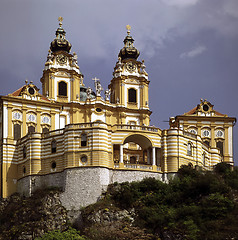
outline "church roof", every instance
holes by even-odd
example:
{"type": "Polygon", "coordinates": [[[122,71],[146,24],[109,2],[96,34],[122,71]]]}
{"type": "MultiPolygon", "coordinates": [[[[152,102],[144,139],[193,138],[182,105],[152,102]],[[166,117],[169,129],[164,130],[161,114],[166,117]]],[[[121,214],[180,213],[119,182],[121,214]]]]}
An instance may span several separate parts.
{"type": "Polygon", "coordinates": [[[138,57],[140,53],[134,46],[133,44],[134,40],[130,34],[130,29],[131,29],[130,25],[127,25],[127,35],[124,40],[124,46],[120,51],[118,55],[121,59],[122,60],[130,58],[136,60],[138,57]]]}
{"type": "Polygon", "coordinates": [[[59,27],[56,32],[56,37],[51,43],[50,48],[52,52],[60,51],[64,51],[68,53],[70,52],[71,46],[70,42],[65,38],[66,33],[64,29],[62,27],[62,22],[63,18],[61,17],[58,18],[59,22],[59,27]]]}

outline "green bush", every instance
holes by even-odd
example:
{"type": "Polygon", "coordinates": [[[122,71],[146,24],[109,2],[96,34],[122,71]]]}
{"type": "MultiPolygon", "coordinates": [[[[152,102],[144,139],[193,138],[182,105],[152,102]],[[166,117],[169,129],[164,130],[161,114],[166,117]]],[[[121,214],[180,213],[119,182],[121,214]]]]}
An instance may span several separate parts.
{"type": "Polygon", "coordinates": [[[167,184],[153,178],[147,178],[139,182],[117,184],[111,185],[109,195],[116,205],[122,208],[135,208],[137,215],[135,223],[141,228],[147,228],[157,236],[159,236],[163,239],[164,235],[168,234],[173,239],[181,239],[180,236],[184,239],[189,239],[193,240],[200,239],[231,239],[231,236],[238,236],[238,228],[236,223],[236,219],[238,214],[238,205],[235,199],[238,199],[238,168],[234,166],[234,170],[227,164],[221,163],[215,167],[214,172],[208,171],[198,171],[190,166],[182,166],[178,172],[178,176],[173,179],[167,184]]]}

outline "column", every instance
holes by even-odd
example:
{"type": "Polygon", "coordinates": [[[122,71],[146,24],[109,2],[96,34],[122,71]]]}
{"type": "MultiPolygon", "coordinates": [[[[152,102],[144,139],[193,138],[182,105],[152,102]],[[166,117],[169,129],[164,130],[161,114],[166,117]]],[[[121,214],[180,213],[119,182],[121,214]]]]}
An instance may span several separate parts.
{"type": "Polygon", "coordinates": [[[120,163],[123,163],[123,144],[120,144],[120,163]]]}
{"type": "Polygon", "coordinates": [[[155,147],[152,147],[152,165],[156,165],[156,158],[155,151],[155,147]]]}
{"type": "Polygon", "coordinates": [[[150,151],[151,150],[147,149],[147,163],[150,164],[151,164],[150,155],[150,151]]]}

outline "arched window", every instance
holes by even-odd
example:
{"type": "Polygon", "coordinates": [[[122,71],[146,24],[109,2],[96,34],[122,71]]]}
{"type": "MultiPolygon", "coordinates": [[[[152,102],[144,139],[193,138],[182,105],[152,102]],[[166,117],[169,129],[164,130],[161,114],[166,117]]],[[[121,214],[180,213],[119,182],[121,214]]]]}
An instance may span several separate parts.
{"type": "Polygon", "coordinates": [[[130,103],[136,103],[137,101],[136,90],[132,88],[131,87],[128,91],[128,98],[130,103]]]}
{"type": "Polygon", "coordinates": [[[189,142],[187,146],[187,155],[191,156],[192,154],[192,144],[189,142]]]}
{"type": "Polygon", "coordinates": [[[42,129],[42,133],[46,133],[49,132],[49,128],[45,127],[42,129]]]}
{"type": "Polygon", "coordinates": [[[222,157],[223,155],[223,142],[219,141],[217,143],[216,141],[216,146],[219,150],[220,148],[220,153],[222,157]]]}
{"type": "Polygon", "coordinates": [[[14,124],[14,140],[17,140],[21,138],[21,125],[19,124],[14,124]]]}
{"type": "Polygon", "coordinates": [[[130,163],[135,164],[136,162],[136,157],[135,156],[131,156],[130,159],[130,163]]]}
{"type": "Polygon", "coordinates": [[[34,133],[35,131],[35,127],[33,126],[28,126],[28,133],[34,133]]]}
{"type": "Polygon", "coordinates": [[[25,159],[27,155],[27,150],[26,146],[23,146],[23,159],[25,159]]]}
{"type": "Polygon", "coordinates": [[[210,142],[206,140],[206,141],[203,142],[209,147],[210,146],[210,142]]]}
{"type": "Polygon", "coordinates": [[[82,134],[81,137],[81,146],[87,146],[87,135],[86,134],[82,134]]]}
{"type": "Polygon", "coordinates": [[[51,145],[51,151],[52,153],[56,153],[56,140],[52,140],[51,145]]]}
{"type": "Polygon", "coordinates": [[[66,83],[63,81],[62,81],[58,83],[58,95],[63,96],[67,96],[67,83],[66,83]]]}

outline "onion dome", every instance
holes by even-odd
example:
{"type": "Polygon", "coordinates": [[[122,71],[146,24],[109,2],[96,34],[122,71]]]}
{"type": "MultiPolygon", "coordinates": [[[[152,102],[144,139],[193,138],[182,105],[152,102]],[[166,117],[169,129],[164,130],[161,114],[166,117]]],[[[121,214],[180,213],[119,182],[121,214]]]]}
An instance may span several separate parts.
{"type": "Polygon", "coordinates": [[[59,50],[65,51],[69,53],[71,48],[71,45],[68,40],[66,40],[65,36],[66,32],[65,31],[62,27],[62,24],[63,18],[61,17],[58,18],[59,22],[59,27],[56,32],[56,37],[51,43],[51,44],[50,48],[52,52],[61,51],[59,50]]]}
{"type": "Polygon", "coordinates": [[[127,34],[128,34],[124,40],[124,47],[121,49],[119,54],[118,55],[121,59],[122,60],[126,59],[131,58],[136,60],[138,57],[140,53],[133,45],[134,40],[130,34],[130,29],[131,29],[130,25],[128,25],[126,26],[127,30],[127,34]]]}

